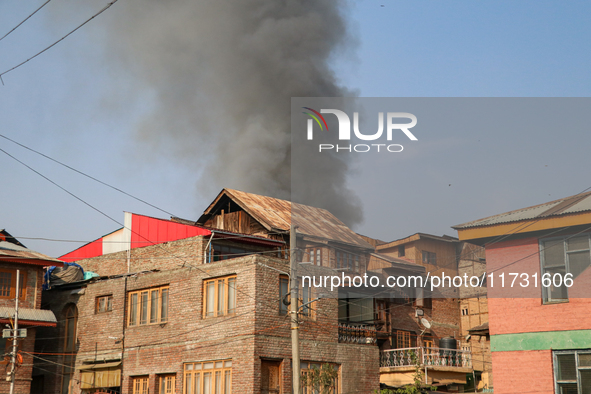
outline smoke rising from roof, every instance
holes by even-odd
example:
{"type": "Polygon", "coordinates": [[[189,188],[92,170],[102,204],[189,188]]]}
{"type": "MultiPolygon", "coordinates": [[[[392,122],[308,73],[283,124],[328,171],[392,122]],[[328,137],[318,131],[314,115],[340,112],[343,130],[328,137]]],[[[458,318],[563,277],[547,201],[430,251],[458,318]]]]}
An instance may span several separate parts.
{"type": "MultiPolygon", "coordinates": [[[[328,62],[335,53],[349,48],[351,42],[344,16],[346,2],[337,0],[292,0],[188,1],[124,0],[113,9],[114,24],[109,22],[106,40],[110,53],[129,72],[134,90],[149,106],[136,128],[138,138],[179,161],[201,173],[197,187],[213,197],[223,186],[290,200],[291,184],[290,161],[290,97],[310,97],[351,96],[352,92],[339,85],[328,62]]],[[[362,220],[359,201],[344,185],[347,172],[347,165],[322,165],[324,172],[317,171],[307,190],[298,202],[326,208],[350,226],[362,220]]]]}

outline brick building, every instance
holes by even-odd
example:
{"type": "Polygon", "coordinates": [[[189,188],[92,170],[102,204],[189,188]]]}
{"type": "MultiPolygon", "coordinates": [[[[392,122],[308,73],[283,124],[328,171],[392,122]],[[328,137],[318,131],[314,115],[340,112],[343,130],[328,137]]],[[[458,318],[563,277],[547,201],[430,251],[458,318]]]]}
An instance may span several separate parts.
{"type": "MultiPolygon", "coordinates": [[[[461,297],[459,288],[452,293],[443,294],[437,291],[431,293],[426,289],[416,288],[408,289],[406,294],[399,295],[391,300],[388,304],[391,334],[388,341],[382,345],[381,382],[395,387],[413,382],[414,365],[410,360],[412,354],[419,355],[420,363],[427,373],[426,381],[442,390],[461,390],[473,377],[472,350],[462,335],[462,322],[460,310],[461,297]],[[448,357],[442,357],[442,352],[439,348],[444,342],[446,347],[455,342],[456,350],[447,351],[448,357]]],[[[422,233],[418,233],[390,242],[375,242],[375,252],[370,263],[371,270],[388,266],[397,267],[406,266],[411,272],[432,275],[458,275],[464,244],[456,238],[448,236],[438,236],[422,233]]],[[[466,330],[472,327],[466,326],[466,330]]]]}
{"type": "MultiPolygon", "coordinates": [[[[37,330],[41,327],[56,327],[56,318],[52,312],[45,310],[41,310],[41,302],[43,275],[43,266],[62,266],[62,262],[26,248],[23,244],[13,237],[5,230],[0,230],[0,323],[3,329],[8,326],[14,327],[17,280],[17,269],[19,274],[19,300],[18,327],[27,329],[27,337],[18,340],[18,348],[17,367],[15,371],[14,392],[18,394],[23,394],[31,392],[38,392],[41,377],[33,375],[32,368],[34,355],[33,354],[37,330]]],[[[0,338],[0,348],[4,352],[0,364],[10,372],[11,355],[13,350],[13,340],[6,338],[0,338]]],[[[5,393],[9,392],[10,383],[3,377],[0,381],[0,392],[5,393]]]]}
{"type": "MultiPolygon", "coordinates": [[[[224,189],[197,223],[176,218],[163,220],[126,213],[125,227],[64,256],[64,260],[74,261],[100,276],[88,280],[55,286],[44,294],[44,305],[58,315],[58,328],[44,331],[36,352],[46,354],[35,363],[39,374],[44,374],[45,393],[91,393],[97,389],[137,394],[287,393],[291,392],[291,351],[290,324],[283,301],[287,292],[289,229],[294,208],[286,201],[224,189]],[[77,328],[68,331],[69,324],[77,328]]],[[[300,311],[300,337],[301,373],[305,375],[310,368],[328,363],[338,371],[333,393],[371,393],[378,388],[378,351],[371,329],[358,327],[355,335],[343,335],[346,330],[339,325],[339,301],[335,299],[317,299],[320,294],[300,289],[300,302],[314,301],[300,311]]],[[[301,260],[317,267],[338,267],[352,273],[365,272],[372,248],[327,211],[303,206],[299,211],[298,248],[302,251],[301,260]]]]}
{"type": "Polygon", "coordinates": [[[488,307],[490,338],[494,375],[495,393],[589,394],[591,386],[591,325],[589,292],[591,255],[591,193],[583,193],[574,196],[474,221],[456,226],[460,239],[485,246],[488,277],[488,307]],[[574,282],[565,282],[568,274],[574,282]],[[517,273],[516,283],[511,284],[517,273]]]}

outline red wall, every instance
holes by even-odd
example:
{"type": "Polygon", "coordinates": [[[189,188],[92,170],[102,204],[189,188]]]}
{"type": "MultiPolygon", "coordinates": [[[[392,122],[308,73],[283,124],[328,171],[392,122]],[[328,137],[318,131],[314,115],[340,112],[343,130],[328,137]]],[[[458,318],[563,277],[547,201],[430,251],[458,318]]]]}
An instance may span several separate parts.
{"type": "Polygon", "coordinates": [[[529,393],[542,394],[554,394],[554,388],[552,358],[552,353],[549,349],[542,351],[492,352],[494,383],[494,394],[525,394],[529,393]]]}
{"type": "MultiPolygon", "coordinates": [[[[539,246],[537,237],[524,239],[501,242],[486,247],[487,273],[495,273],[494,286],[489,280],[488,297],[490,335],[532,332],[572,330],[591,329],[591,298],[570,298],[568,303],[553,304],[543,305],[539,276],[540,270],[539,246]],[[533,282],[525,289],[520,286],[510,289],[508,272],[521,273],[538,273],[538,288],[533,287],[533,282]],[[505,272],[505,288],[501,288],[498,274],[505,272]]],[[[577,295],[576,286],[588,281],[583,278],[591,272],[586,272],[577,279],[575,286],[569,290],[569,296],[577,295]]],[[[589,297],[590,287],[586,286],[586,296],[589,297]]]]}
{"type": "MultiPolygon", "coordinates": [[[[178,240],[201,235],[210,235],[211,231],[201,227],[177,223],[167,220],[140,215],[132,214],[131,237],[131,249],[135,248],[178,240]]],[[[98,239],[60,257],[60,261],[71,262],[93,257],[99,256],[103,254],[103,237],[98,239]]]]}

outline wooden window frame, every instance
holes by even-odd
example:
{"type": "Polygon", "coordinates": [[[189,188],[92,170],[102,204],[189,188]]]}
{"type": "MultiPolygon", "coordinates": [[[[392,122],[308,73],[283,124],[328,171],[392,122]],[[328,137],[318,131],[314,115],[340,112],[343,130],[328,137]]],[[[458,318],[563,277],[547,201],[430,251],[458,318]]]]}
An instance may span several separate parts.
{"type": "MultiPolygon", "coordinates": [[[[8,295],[3,295],[3,291],[0,290],[0,299],[15,299],[16,278],[16,274],[17,270],[13,269],[0,268],[0,273],[7,273],[11,274],[11,283],[8,295]]],[[[19,300],[25,300],[26,296],[27,270],[19,270],[20,274],[20,278],[19,282],[20,292],[19,300]]]]}
{"type": "Polygon", "coordinates": [[[199,384],[199,393],[204,393],[205,379],[206,374],[210,376],[210,393],[217,393],[216,388],[220,388],[220,393],[228,394],[232,394],[232,360],[217,360],[213,361],[209,361],[189,363],[185,363],[183,367],[183,394],[196,394],[196,385],[199,384]]]}
{"type": "Polygon", "coordinates": [[[412,347],[412,343],[411,332],[409,331],[404,331],[400,330],[396,332],[396,348],[401,349],[407,348],[411,348],[412,347]],[[401,346],[402,341],[404,344],[409,346],[401,346]]]}
{"type": "Polygon", "coordinates": [[[235,315],[237,307],[237,274],[227,276],[203,280],[203,318],[209,318],[235,315]],[[210,313],[208,310],[208,286],[213,282],[214,292],[213,309],[210,313]],[[231,287],[230,283],[234,283],[234,309],[229,309],[230,301],[230,294],[229,290],[231,287]],[[224,297],[221,312],[219,309],[219,302],[220,284],[222,284],[224,293],[224,297]]]}
{"type": "Polygon", "coordinates": [[[158,381],[158,385],[157,394],[176,394],[176,374],[157,374],[158,381]]]}
{"type": "Polygon", "coordinates": [[[132,377],[132,394],[149,394],[149,376],[138,376],[136,377],[132,377]]]}
{"type": "Polygon", "coordinates": [[[164,324],[168,322],[168,306],[170,302],[169,296],[170,294],[168,285],[157,287],[128,292],[127,325],[131,327],[159,324],[164,324]],[[152,315],[153,309],[153,292],[158,292],[156,299],[158,303],[156,307],[156,318],[154,319],[152,315]],[[142,319],[142,313],[144,309],[143,295],[146,293],[145,320],[142,319]],[[166,294],[166,308],[163,307],[163,295],[166,294]],[[162,313],[164,309],[166,316],[162,313]],[[131,318],[135,315],[134,319],[131,318]]]}
{"type": "Polygon", "coordinates": [[[95,314],[111,312],[113,307],[113,295],[111,295],[113,294],[96,297],[95,314]],[[106,301],[105,302],[105,310],[101,310],[100,305],[102,300],[106,301]]]}

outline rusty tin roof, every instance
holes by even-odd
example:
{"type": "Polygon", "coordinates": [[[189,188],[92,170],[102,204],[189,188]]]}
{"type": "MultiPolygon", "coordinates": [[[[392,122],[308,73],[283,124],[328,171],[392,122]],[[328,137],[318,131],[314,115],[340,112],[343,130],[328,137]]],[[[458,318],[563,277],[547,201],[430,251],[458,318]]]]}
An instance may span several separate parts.
{"type": "Polygon", "coordinates": [[[204,212],[198,223],[204,223],[209,216],[213,214],[213,209],[224,196],[228,197],[269,231],[289,232],[293,217],[294,225],[298,226],[297,233],[321,240],[334,241],[370,250],[374,249],[371,245],[354,232],[327,210],[300,204],[292,203],[290,201],[224,188],[204,212]]]}

